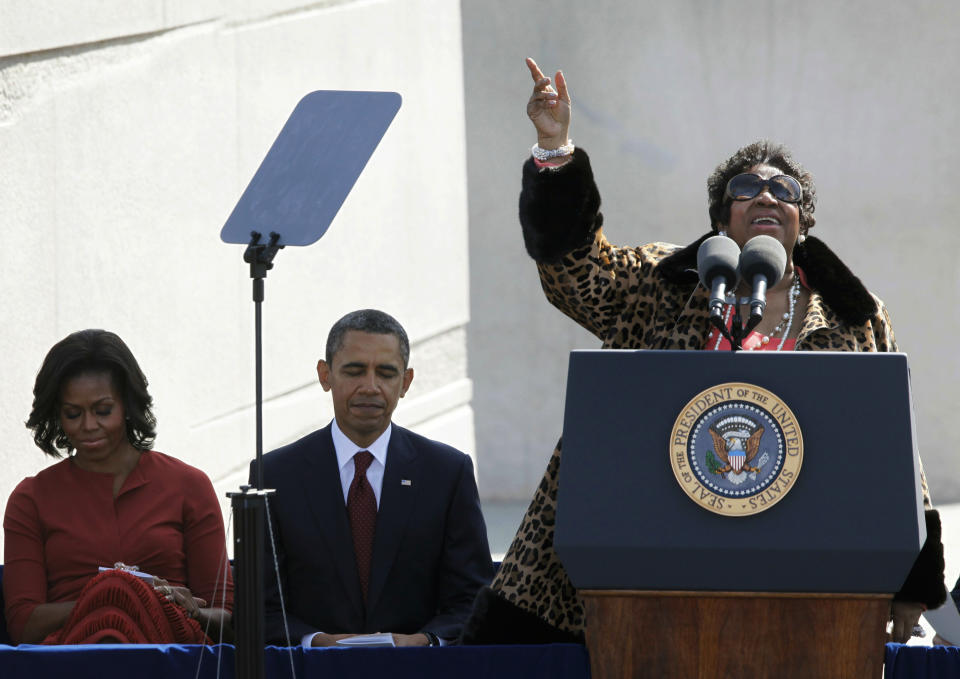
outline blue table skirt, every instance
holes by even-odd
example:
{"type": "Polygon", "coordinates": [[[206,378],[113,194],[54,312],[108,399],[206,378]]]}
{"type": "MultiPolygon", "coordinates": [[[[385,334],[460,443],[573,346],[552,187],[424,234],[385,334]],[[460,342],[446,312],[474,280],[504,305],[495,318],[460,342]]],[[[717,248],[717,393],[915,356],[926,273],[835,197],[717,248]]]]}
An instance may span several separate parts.
{"type": "MultiPolygon", "coordinates": [[[[266,647],[265,652],[266,676],[272,679],[300,678],[377,677],[432,679],[485,679],[489,677],[527,679],[589,679],[589,661],[585,647],[571,644],[390,649],[314,649],[266,647]]],[[[50,676],[65,676],[74,679],[113,677],[135,677],[147,679],[234,677],[234,646],[224,644],[209,647],[180,645],[0,646],[0,676],[4,679],[39,679],[50,676]]],[[[960,647],[923,647],[886,644],[884,679],[957,679],[960,675],[960,647]]]]}
{"type": "MultiPolygon", "coordinates": [[[[429,648],[312,649],[267,647],[265,651],[265,675],[273,679],[295,676],[299,678],[375,677],[439,679],[477,679],[495,677],[534,679],[589,679],[589,662],[585,647],[572,644],[551,645],[429,648]]],[[[148,679],[234,677],[234,646],[225,644],[216,646],[176,645],[0,646],[0,676],[4,679],[35,679],[58,676],[71,678],[134,677],[148,679]]]]}
{"type": "Polygon", "coordinates": [[[908,646],[890,643],[886,645],[884,679],[960,679],[960,648],[939,646],[930,647],[920,646],[908,646]]]}

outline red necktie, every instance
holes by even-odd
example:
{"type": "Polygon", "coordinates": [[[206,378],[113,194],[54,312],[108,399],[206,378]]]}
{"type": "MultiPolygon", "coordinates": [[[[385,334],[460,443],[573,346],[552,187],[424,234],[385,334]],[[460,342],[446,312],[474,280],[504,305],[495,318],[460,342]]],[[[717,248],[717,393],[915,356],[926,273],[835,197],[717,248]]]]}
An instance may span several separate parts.
{"type": "Polygon", "coordinates": [[[372,558],[372,553],[377,511],[376,499],[372,488],[366,477],[366,472],[374,457],[369,451],[360,451],[354,455],[355,474],[348,491],[347,508],[351,526],[357,569],[364,601],[366,601],[372,558]]]}

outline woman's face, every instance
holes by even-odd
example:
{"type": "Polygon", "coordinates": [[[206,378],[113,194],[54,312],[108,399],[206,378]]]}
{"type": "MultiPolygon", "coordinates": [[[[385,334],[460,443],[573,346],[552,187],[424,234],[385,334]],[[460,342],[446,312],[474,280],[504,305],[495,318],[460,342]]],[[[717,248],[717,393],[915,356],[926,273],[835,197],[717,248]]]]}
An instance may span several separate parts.
{"type": "Polygon", "coordinates": [[[126,433],[125,411],[110,374],[106,372],[82,373],[69,379],[61,386],[59,414],[62,429],[76,451],[76,462],[82,466],[108,462],[130,448],[126,433]]]}
{"type": "MultiPolygon", "coordinates": [[[[800,230],[799,215],[799,204],[779,201],[771,194],[767,186],[764,190],[752,199],[731,202],[729,223],[726,227],[727,235],[735,241],[742,250],[748,240],[758,235],[769,235],[781,242],[790,258],[800,230]]],[[[755,166],[746,171],[767,179],[774,176],[784,174],[779,168],[764,164],[755,166]]]]}

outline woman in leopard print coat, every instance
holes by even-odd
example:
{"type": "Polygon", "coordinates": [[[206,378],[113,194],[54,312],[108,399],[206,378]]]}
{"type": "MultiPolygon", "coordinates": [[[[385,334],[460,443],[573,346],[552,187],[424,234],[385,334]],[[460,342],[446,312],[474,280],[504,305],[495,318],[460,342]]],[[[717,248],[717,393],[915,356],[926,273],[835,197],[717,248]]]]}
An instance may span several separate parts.
{"type": "MultiPolygon", "coordinates": [[[[536,262],[546,297],[558,308],[602,340],[603,348],[705,350],[711,327],[708,316],[709,291],[699,284],[696,255],[703,240],[725,230],[741,247],[751,236],[766,232],[782,242],[789,256],[784,280],[768,292],[768,317],[780,318],[796,270],[802,271],[802,294],[797,300],[800,322],[786,331],[798,350],[898,351],[886,308],[823,242],[806,234],[814,224],[815,190],[811,176],[781,146],[759,141],[741,149],[713,172],[708,182],[712,231],[686,247],[657,242],[637,248],[612,246],[603,235],[599,195],[586,153],[578,148],[545,163],[531,158],[524,164],[520,216],[526,248],[536,262]],[[753,171],[766,179],[781,172],[799,180],[804,197],[795,205],[776,200],[767,186],[753,199],[734,201],[725,195],[728,181],[737,174],[753,171]]],[[[583,640],[585,625],[583,605],[553,549],[553,538],[561,447],[559,442],[525,517],[491,586],[481,591],[462,637],[466,643],[528,643],[583,640]]],[[[945,600],[939,515],[931,507],[925,481],[923,487],[928,539],[894,605],[895,639],[905,641],[923,606],[937,607],[945,600]]],[[[567,144],[570,102],[562,74],[556,74],[557,92],[532,61],[527,60],[536,85],[527,110],[538,130],[540,149],[555,149],[567,144]]]]}

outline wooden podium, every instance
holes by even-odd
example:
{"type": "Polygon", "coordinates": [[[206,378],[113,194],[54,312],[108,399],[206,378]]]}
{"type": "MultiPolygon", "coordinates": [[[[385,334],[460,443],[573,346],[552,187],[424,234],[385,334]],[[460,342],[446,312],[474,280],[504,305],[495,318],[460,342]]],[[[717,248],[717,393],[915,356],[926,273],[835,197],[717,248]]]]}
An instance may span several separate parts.
{"type": "Polygon", "coordinates": [[[650,352],[646,351],[596,351],[571,353],[561,464],[555,548],[585,604],[592,678],[661,678],[881,677],[890,601],[902,584],[926,537],[906,358],[903,354],[650,352]],[[688,496],[673,473],[670,443],[678,417],[696,394],[727,383],[748,383],[775,394],[788,404],[803,433],[803,462],[791,488],[764,512],[731,517],[707,510],[688,496]]]}
{"type": "Polygon", "coordinates": [[[663,679],[729,678],[826,679],[881,679],[890,595],[795,594],[586,590],[581,592],[588,620],[587,639],[593,679],[652,677],[663,679]]]}

